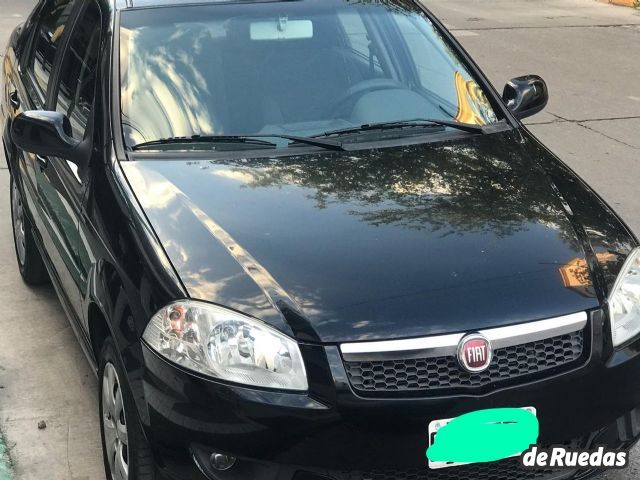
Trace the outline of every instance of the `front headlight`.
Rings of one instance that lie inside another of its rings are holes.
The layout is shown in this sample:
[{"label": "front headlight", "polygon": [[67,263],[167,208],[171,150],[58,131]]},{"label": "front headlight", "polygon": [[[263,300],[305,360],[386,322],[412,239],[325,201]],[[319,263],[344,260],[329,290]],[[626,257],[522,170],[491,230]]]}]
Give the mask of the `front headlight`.
[{"label": "front headlight", "polygon": [[611,292],[609,300],[609,313],[612,331],[613,345],[617,347],[628,341],[630,339],[640,334],[640,248],[636,248],[628,257],[621,271]]},{"label": "front headlight", "polygon": [[298,344],[294,340],[261,322],[221,307],[199,302],[186,300],[171,304],[154,315],[145,330],[143,338],[154,350],[172,362],[199,373],[232,382],[254,386],[279,389],[305,391],[308,387],[305,369]]}]

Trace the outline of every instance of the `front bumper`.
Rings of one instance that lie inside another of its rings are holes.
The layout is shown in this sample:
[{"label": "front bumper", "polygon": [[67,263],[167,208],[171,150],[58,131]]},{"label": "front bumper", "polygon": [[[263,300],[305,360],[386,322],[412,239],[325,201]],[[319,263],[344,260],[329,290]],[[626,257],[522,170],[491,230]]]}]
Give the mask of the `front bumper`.
[{"label": "front bumper", "polygon": [[[353,393],[337,346],[302,345],[310,388],[306,394],[277,393],[228,385],[202,378],[171,365],[144,346],[144,411],[140,414],[145,432],[153,448],[160,468],[168,478],[207,478],[200,471],[217,480],[253,479],[258,480],[386,480],[411,478],[430,480],[478,480],[497,478],[506,480],[580,478],[590,472],[529,472],[514,473],[519,462],[511,460],[486,465],[427,471],[425,452],[428,445],[427,426],[431,420],[455,417],[471,411],[493,408],[535,406],[540,420],[540,445],[564,444],[577,448],[587,448],[592,445],[607,445],[614,448],[628,448],[640,435],[640,387],[635,379],[640,378],[640,345],[633,345],[620,352],[607,351],[607,337],[602,312],[591,312],[590,323],[592,344],[588,361],[581,367],[569,372],[527,383],[478,394],[420,398],[365,398]],[[225,472],[210,471],[207,461],[212,451],[238,457],[237,465]],[[498,478],[488,474],[505,470]]]}]

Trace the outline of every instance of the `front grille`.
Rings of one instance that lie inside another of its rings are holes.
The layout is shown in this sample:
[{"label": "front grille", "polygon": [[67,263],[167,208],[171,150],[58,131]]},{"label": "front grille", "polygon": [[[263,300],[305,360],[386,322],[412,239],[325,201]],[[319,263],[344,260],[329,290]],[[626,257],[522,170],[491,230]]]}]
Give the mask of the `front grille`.
[{"label": "front grille", "polygon": [[532,469],[521,467],[519,459],[509,459],[501,462],[482,464],[478,464],[435,470],[420,469],[406,470],[387,470],[367,472],[351,472],[343,477],[344,480],[555,480],[567,477],[571,473],[566,470],[542,469]]},{"label": "front grille", "polygon": [[488,370],[478,373],[468,373],[461,368],[455,356],[393,360],[359,361],[344,361],[345,367],[351,384],[355,390],[365,392],[393,392],[481,387],[493,383],[507,381],[552,369],[571,366],[583,357],[584,349],[584,331],[579,331],[524,344],[511,346],[494,350],[491,364]]}]

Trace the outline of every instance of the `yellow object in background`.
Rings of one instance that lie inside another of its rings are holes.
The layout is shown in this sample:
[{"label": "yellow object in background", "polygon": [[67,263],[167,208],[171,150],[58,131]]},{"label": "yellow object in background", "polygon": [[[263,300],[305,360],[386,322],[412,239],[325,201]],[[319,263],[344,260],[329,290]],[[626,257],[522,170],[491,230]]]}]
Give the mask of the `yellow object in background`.
[{"label": "yellow object in background", "polygon": [[457,71],[455,73],[455,86],[457,94],[458,107],[458,111],[456,115],[456,120],[463,123],[479,125],[484,125],[487,123],[482,111],[491,108],[484,94],[474,80],[465,80],[461,73]]}]

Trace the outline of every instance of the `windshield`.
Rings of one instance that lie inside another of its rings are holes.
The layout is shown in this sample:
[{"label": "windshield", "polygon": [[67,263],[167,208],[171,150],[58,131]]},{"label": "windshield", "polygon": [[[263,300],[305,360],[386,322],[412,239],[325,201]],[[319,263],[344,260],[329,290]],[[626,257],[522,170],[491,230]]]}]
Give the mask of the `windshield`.
[{"label": "windshield", "polygon": [[127,147],[174,137],[233,135],[294,135],[307,137],[363,125],[421,118],[449,120],[476,125],[485,125],[498,120],[484,92],[429,19],[411,2],[400,0],[303,0],[291,2],[267,2],[195,5],[124,11],[121,17],[121,100],[123,129]]}]

